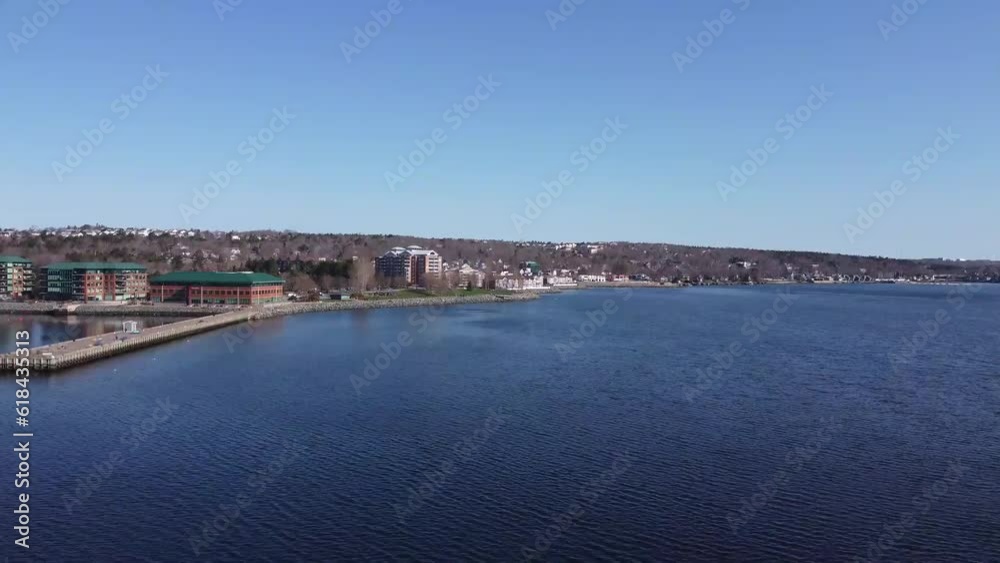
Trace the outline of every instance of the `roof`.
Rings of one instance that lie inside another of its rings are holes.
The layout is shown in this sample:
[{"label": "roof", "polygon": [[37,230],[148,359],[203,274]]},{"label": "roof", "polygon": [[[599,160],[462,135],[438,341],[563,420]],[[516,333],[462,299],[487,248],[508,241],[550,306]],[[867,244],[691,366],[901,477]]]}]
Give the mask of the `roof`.
[{"label": "roof", "polygon": [[22,257],[16,256],[4,255],[0,255],[0,264],[11,263],[26,263],[30,264],[31,261]]},{"label": "roof", "polygon": [[145,271],[146,267],[137,263],[117,262],[62,262],[50,264],[44,267],[50,270],[140,270]]},{"label": "roof", "polygon": [[152,277],[148,282],[151,284],[201,285],[208,286],[242,286],[276,284],[285,284],[283,279],[266,273],[244,272],[204,272],[182,271]]}]

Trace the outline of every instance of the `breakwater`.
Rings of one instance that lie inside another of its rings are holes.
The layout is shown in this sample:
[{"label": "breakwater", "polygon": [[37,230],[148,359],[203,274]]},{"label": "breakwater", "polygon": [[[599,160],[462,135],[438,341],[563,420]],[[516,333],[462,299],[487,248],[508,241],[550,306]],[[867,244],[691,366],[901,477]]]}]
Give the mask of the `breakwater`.
[{"label": "breakwater", "polygon": [[0,303],[0,315],[42,315],[65,316],[73,315],[86,316],[145,317],[167,316],[172,317],[201,317],[215,315],[226,312],[233,312],[241,309],[236,306],[214,306],[192,307],[184,305],[165,304],[149,305],[70,304],[60,303]]},{"label": "breakwater", "polygon": [[[390,299],[288,303],[257,306],[223,312],[200,318],[193,318],[144,330],[141,334],[129,334],[118,332],[74,340],[30,349],[30,354],[26,357],[31,371],[56,371],[145,348],[161,343],[245,322],[290,315],[320,312],[408,307],[433,307],[465,304],[518,302],[536,299],[539,295],[531,293],[506,295],[486,295]],[[14,372],[18,365],[19,358],[13,354],[0,355],[0,372]],[[114,306],[109,308],[120,312],[124,307]]]},{"label": "breakwater", "polygon": [[468,296],[448,296],[417,298],[389,298],[368,300],[331,301],[290,303],[265,307],[255,314],[255,318],[266,318],[285,315],[306,313],[366,309],[442,306],[465,304],[479,304],[526,301],[539,298],[538,294],[530,292],[503,295],[487,294]]}]

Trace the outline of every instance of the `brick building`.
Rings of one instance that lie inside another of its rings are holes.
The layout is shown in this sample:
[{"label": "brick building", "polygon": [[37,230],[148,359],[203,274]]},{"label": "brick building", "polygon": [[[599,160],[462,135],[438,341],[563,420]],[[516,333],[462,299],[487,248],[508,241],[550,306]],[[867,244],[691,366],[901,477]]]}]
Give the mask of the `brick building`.
[{"label": "brick building", "polygon": [[5,295],[16,298],[23,297],[32,292],[33,284],[33,267],[31,261],[18,256],[4,256],[0,255],[0,295]]},{"label": "brick building", "polygon": [[42,269],[37,279],[37,293],[50,300],[70,300],[83,302],[145,300],[149,290],[147,272],[144,266],[134,263],[72,262],[50,264]]},{"label": "brick building", "polygon": [[250,272],[176,272],[154,277],[150,280],[150,299],[155,303],[182,303],[190,305],[250,305],[273,302],[283,299],[284,279],[267,274]]}]

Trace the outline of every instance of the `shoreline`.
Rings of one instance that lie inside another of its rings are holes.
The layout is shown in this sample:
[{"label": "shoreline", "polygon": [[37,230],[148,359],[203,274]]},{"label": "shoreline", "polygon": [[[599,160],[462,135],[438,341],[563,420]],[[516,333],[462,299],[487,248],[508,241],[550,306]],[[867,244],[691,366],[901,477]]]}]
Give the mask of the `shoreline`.
[{"label": "shoreline", "polygon": [[[189,336],[243,323],[299,314],[355,310],[447,306],[470,304],[489,304],[525,302],[538,299],[539,295],[532,292],[507,295],[442,296],[436,297],[292,303],[247,307],[231,311],[209,311],[208,316],[204,315],[143,330],[140,334],[132,335],[121,332],[108,333],[29,349],[29,368],[33,371],[53,372],[142,349]],[[0,373],[11,372],[20,367],[16,364],[17,356],[10,354],[0,355]],[[107,308],[121,311],[124,306]]]},{"label": "shoreline", "polygon": [[[258,305],[209,305],[191,306],[176,304],[124,304],[110,305],[106,304],[60,303],[18,303],[8,302],[0,303],[0,319],[5,315],[46,315],[60,317],[75,316],[148,317],[206,317],[235,312],[277,308],[299,310],[332,310],[359,309],[393,307],[405,307],[407,302],[432,303],[440,301],[445,304],[460,303],[492,302],[505,300],[518,301],[532,299],[532,297],[523,297],[518,293],[510,294],[490,294],[414,297],[405,298],[353,299],[345,301],[306,301],[273,303]],[[534,292],[523,292],[529,294],[538,295]]]},{"label": "shoreline", "polygon": [[286,302],[261,305],[213,305],[191,306],[176,304],[95,304],[55,302],[0,302],[0,319],[10,315],[46,315],[60,317],[72,316],[119,317],[183,317],[192,318],[216,316],[222,314],[263,308],[267,309],[283,307],[304,312],[411,306],[406,302],[432,303],[437,299],[449,304],[455,299],[463,300],[455,303],[491,302],[504,300],[519,301],[569,291],[609,288],[681,289],[703,287],[748,287],[801,285],[806,286],[884,285],[923,286],[949,286],[975,284],[993,284],[998,282],[936,281],[913,282],[909,281],[887,282],[851,282],[829,281],[805,282],[786,280],[771,280],[753,284],[741,283],[717,283],[683,284],[648,282],[582,282],[575,286],[549,286],[543,289],[503,294],[483,294],[468,296],[438,296],[420,297],[338,301]]},{"label": "shoreline", "polygon": [[202,317],[237,311],[248,308],[248,306],[189,307],[182,305],[129,305],[61,304],[35,303],[0,303],[0,318],[5,315],[44,315],[57,317],[78,316],[113,316],[150,317]]},{"label": "shoreline", "polygon": [[623,282],[581,282],[574,286],[548,286],[544,288],[499,294],[490,294],[414,297],[405,298],[353,299],[346,301],[306,301],[273,303],[261,305],[200,305],[190,306],[179,304],[125,304],[46,302],[0,302],[0,320],[5,315],[95,316],[174,317],[204,317],[259,308],[288,307],[299,308],[304,307],[311,310],[334,310],[386,307],[377,303],[394,302],[393,307],[404,306],[407,301],[430,302],[434,300],[447,300],[460,299],[470,303],[503,300],[517,301],[536,298],[541,295],[580,290],[610,288],[682,289],[700,287],[744,287],[800,285],[807,286],[876,285],[927,286],[948,286],[978,284],[996,284],[1000,282],[984,281],[896,281],[892,282],[880,281],[861,282],[827,281],[804,282],[788,280],[768,280],[754,283],[669,283],[629,281]]}]

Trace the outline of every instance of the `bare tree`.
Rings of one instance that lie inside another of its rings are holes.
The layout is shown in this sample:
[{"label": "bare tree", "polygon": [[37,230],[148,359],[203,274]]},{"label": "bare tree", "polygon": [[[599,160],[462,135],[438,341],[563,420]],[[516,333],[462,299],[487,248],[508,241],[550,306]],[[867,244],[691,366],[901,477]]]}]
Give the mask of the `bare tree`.
[{"label": "bare tree", "polygon": [[363,256],[357,259],[353,264],[351,272],[351,286],[354,291],[362,292],[367,291],[371,287],[375,274],[374,265],[371,259]]}]

